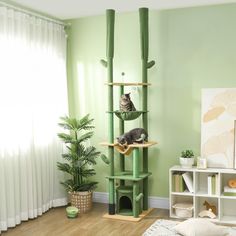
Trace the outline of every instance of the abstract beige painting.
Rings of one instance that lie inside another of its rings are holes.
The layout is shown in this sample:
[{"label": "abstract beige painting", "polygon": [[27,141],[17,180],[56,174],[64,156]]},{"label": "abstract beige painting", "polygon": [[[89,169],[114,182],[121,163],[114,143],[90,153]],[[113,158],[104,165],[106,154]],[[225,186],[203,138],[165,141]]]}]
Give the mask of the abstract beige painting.
[{"label": "abstract beige painting", "polygon": [[235,168],[235,155],[234,151],[235,143],[235,131],[236,109],[236,88],[218,88],[214,89],[202,89],[202,106],[201,129],[201,156],[207,158],[207,163],[208,167],[223,168]]}]

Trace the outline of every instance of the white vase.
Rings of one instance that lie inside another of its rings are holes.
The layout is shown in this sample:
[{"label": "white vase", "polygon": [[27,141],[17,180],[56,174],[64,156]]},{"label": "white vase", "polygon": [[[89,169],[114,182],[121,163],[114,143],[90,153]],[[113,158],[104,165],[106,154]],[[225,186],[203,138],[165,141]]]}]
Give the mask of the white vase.
[{"label": "white vase", "polygon": [[193,166],[194,162],[194,157],[190,158],[185,158],[181,157],[179,158],[180,164],[183,168],[191,168]]}]

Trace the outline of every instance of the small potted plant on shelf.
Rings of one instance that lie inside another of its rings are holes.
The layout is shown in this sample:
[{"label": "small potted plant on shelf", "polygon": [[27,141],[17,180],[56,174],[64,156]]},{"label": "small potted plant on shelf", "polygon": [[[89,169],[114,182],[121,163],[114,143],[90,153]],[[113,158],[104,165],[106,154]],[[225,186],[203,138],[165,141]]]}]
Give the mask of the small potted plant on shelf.
[{"label": "small potted plant on shelf", "polygon": [[69,194],[71,205],[77,207],[80,213],[86,212],[90,210],[92,206],[92,190],[95,189],[98,182],[89,180],[89,176],[90,177],[96,174],[96,173],[93,167],[96,163],[96,158],[101,157],[104,162],[108,163],[106,156],[97,151],[95,147],[91,145],[86,145],[88,140],[93,136],[93,132],[91,130],[95,128],[91,124],[94,120],[89,118],[89,114],[80,119],[71,118],[67,116],[60,118],[62,122],[58,124],[67,132],[62,133],[58,133],[58,137],[64,142],[67,152],[61,155],[66,162],[58,162],[57,165],[58,169],[66,173],[68,177],[68,179],[60,183],[65,187]]},{"label": "small potted plant on shelf", "polygon": [[182,151],[180,159],[180,165],[184,168],[191,168],[193,166],[194,162],[194,154],[192,150],[184,150],[186,151]]}]

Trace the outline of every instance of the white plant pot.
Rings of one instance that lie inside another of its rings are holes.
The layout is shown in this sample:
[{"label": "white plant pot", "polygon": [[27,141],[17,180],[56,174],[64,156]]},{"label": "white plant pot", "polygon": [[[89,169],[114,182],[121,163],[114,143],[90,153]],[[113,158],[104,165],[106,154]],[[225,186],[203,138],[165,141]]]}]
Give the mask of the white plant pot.
[{"label": "white plant pot", "polygon": [[191,168],[193,166],[194,162],[194,157],[190,158],[183,158],[181,157],[179,158],[180,164],[183,168]]}]

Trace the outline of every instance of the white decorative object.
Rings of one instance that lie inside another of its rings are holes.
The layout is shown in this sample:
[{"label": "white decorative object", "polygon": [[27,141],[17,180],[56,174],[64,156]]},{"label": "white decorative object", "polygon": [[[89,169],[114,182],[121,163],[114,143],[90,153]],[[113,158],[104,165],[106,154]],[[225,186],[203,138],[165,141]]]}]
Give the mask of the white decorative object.
[{"label": "white decorative object", "polygon": [[207,158],[207,163],[208,167],[219,168],[235,168],[234,144],[235,136],[236,105],[236,88],[217,88],[213,89],[202,89],[202,106],[201,129],[201,156]]},{"label": "white decorative object", "polygon": [[200,212],[198,216],[202,218],[207,217],[211,218],[212,219],[216,218],[216,215],[210,210],[204,210]]},{"label": "white decorative object", "polygon": [[178,233],[184,236],[224,236],[229,235],[229,228],[228,228],[224,226],[219,226],[212,223],[209,220],[205,219],[189,219],[176,225],[174,228]]},{"label": "white decorative object", "polygon": [[[177,213],[176,215],[176,209],[172,207],[179,203],[188,202],[193,204],[193,213],[192,218],[199,218],[199,213],[206,209],[206,206],[203,206],[206,200],[211,206],[215,206],[216,218],[213,219],[209,218],[208,220],[220,223],[230,224],[236,224],[236,197],[234,193],[228,192],[228,188],[224,188],[228,183],[228,181],[236,176],[236,170],[232,169],[219,168],[215,168],[199,169],[195,167],[187,169],[180,166],[175,166],[170,169],[169,174],[169,203],[170,217],[183,219],[186,217],[182,217]],[[172,175],[179,173],[183,175],[186,174],[192,177],[193,192],[189,192],[186,186],[184,191],[180,192],[175,192],[175,180]],[[208,176],[216,176],[211,187],[214,191],[208,193]],[[224,194],[224,189],[227,191]]]},{"label": "white decorative object", "polygon": [[207,159],[203,157],[197,157],[197,168],[200,169],[206,169],[207,167]]},{"label": "white decorative object", "polygon": [[184,168],[191,168],[193,166],[194,162],[194,158],[185,158],[181,157],[179,158],[180,162],[180,165]]}]

